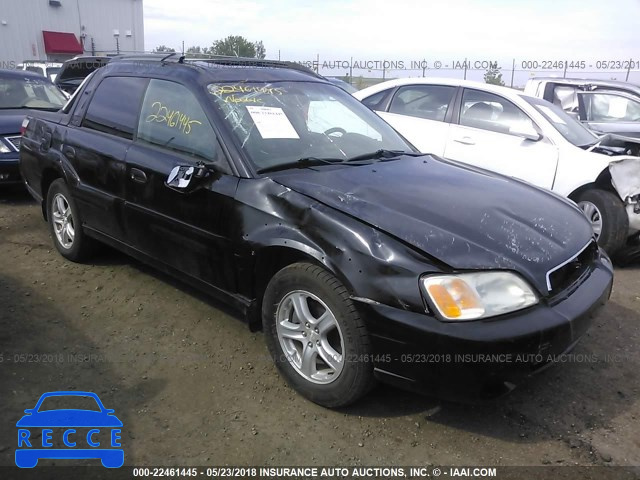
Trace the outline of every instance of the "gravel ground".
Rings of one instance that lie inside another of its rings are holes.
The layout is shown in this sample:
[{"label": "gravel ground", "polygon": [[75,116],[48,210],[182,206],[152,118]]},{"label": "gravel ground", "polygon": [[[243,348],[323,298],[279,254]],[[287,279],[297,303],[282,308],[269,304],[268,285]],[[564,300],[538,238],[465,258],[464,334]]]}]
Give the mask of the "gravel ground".
[{"label": "gravel ground", "polygon": [[381,386],[356,405],[340,411],[327,410],[305,400],[286,386],[270,361],[261,333],[252,333],[234,313],[197,292],[115,251],[105,250],[89,264],[72,264],[55,251],[38,207],[24,192],[0,192],[0,352],[4,356],[0,368],[0,417],[5,428],[0,429],[0,465],[14,465],[15,425],[25,408],[32,408],[42,392],[67,389],[95,391],[122,421],[126,465],[511,465],[640,465],[640,375],[639,335],[640,277],[638,267],[618,268],[612,297],[574,353],[591,361],[573,361],[548,369],[506,397],[488,404],[464,406]]}]

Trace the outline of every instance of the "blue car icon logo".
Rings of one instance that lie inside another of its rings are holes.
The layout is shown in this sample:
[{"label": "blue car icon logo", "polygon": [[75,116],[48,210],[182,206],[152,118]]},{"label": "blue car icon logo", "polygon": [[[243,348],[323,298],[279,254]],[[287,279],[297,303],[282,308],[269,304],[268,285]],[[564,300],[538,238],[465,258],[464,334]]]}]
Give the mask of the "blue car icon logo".
[{"label": "blue car icon logo", "polygon": [[[122,422],[115,416],[113,409],[106,409],[97,395],[91,392],[69,391],[48,392],[41,396],[34,408],[25,410],[26,415],[17,422],[18,432],[18,447],[15,453],[15,464],[21,468],[34,468],[40,459],[100,459],[105,468],[120,468],[124,462],[124,452],[120,444]],[[47,408],[50,404],[71,403],[80,399],[93,409],[68,408]]]}]

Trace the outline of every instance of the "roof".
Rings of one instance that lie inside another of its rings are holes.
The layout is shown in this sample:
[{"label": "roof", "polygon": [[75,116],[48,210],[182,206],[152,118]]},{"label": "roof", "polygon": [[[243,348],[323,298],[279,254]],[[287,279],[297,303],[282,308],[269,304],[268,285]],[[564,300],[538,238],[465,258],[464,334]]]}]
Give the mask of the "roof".
[{"label": "roof", "polygon": [[640,86],[632,83],[614,80],[598,79],[568,78],[556,77],[535,77],[537,78],[530,79],[529,82],[543,82],[563,84],[574,85],[583,85],[588,84],[608,87],[612,87],[625,89],[640,90]]},{"label": "roof", "polygon": [[0,69],[0,77],[7,78],[14,78],[18,79],[23,78],[29,78],[51,83],[51,82],[48,78],[43,76],[42,74],[25,70],[14,70]]},{"label": "roof", "polygon": [[324,83],[330,83],[321,76],[306,67],[295,63],[251,58],[235,57],[213,57],[205,60],[201,59],[193,60],[185,59],[177,54],[153,54],[149,55],[127,55],[112,58],[111,62],[104,67],[105,74],[109,72],[134,73],[140,71],[149,75],[170,76],[197,77],[202,83],[239,81],[244,82],[304,81],[314,81]]},{"label": "roof", "polygon": [[401,78],[384,82],[368,87],[353,94],[357,98],[361,100],[374,94],[386,89],[399,86],[410,85],[423,84],[427,85],[431,84],[456,86],[480,89],[484,91],[491,92],[502,95],[506,97],[520,97],[524,96],[522,92],[509,87],[490,84],[460,79],[428,77],[420,78]]}]

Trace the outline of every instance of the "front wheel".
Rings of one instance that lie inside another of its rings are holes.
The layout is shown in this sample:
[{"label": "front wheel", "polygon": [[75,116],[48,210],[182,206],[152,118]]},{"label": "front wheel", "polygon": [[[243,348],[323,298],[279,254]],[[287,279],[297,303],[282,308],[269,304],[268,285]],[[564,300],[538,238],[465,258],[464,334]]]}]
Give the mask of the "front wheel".
[{"label": "front wheel", "polygon": [[346,289],[338,279],[321,267],[308,263],[296,263],[281,270],[271,280],[264,295],[262,315],[267,344],[278,369],[292,387],[311,401],[330,408],[340,407],[353,403],[365,394],[374,383],[370,341],[364,323],[360,317]]},{"label": "front wheel", "polygon": [[611,256],[623,247],[626,242],[629,227],[628,216],[623,203],[614,193],[605,190],[593,189],[581,193],[577,203],[591,223],[599,245]]}]

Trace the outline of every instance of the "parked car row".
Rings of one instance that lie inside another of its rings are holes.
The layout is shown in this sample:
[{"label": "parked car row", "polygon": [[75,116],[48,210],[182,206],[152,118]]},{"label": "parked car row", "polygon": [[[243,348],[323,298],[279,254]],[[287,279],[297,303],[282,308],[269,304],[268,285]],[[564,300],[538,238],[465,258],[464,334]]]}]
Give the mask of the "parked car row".
[{"label": "parked car row", "polygon": [[399,79],[386,82],[361,90],[354,95],[392,125],[421,151],[473,165],[523,180],[555,192],[576,202],[590,221],[599,243],[609,254],[615,254],[640,232],[640,142],[633,139],[610,135],[599,137],[557,105],[510,88],[461,80],[441,79]]},{"label": "parked car row", "polygon": [[[478,167],[419,152],[386,122],[347,92],[306,68],[291,63],[230,58],[188,63],[166,56],[116,58],[88,77],[59,112],[28,112],[20,149],[20,169],[28,190],[41,205],[56,249],[69,261],[88,260],[98,243],[108,244],[173,275],[240,309],[251,328],[262,328],[276,366],[289,384],[308,399],[330,408],[350,404],[366,394],[376,380],[446,396],[473,393],[488,396],[503,393],[529,375],[548,366],[554,356],[571,350],[587,329],[596,310],[609,299],[613,276],[612,263],[596,243],[591,225],[574,202],[525,182]],[[503,96],[446,83],[434,94],[379,90],[379,111],[392,122],[402,114],[392,112],[395,96],[400,96],[404,113],[426,110],[439,129],[461,128],[452,139],[474,138],[485,167],[504,148],[481,136],[483,124],[494,124],[537,150],[555,147],[535,126],[552,114],[532,103],[535,125],[523,118],[513,127],[499,115],[517,114]],[[419,147],[423,137],[441,137],[445,151],[450,132],[430,134],[404,134]],[[460,356],[482,356],[482,362],[459,361]],[[593,138],[582,126],[575,134]],[[461,116],[476,124],[460,125]]]},{"label": "parked car row", "polygon": [[13,184],[18,184],[22,182],[18,166],[22,123],[28,111],[57,111],[65,104],[66,98],[60,90],[48,79],[40,74],[22,70],[0,70],[0,185]]}]

